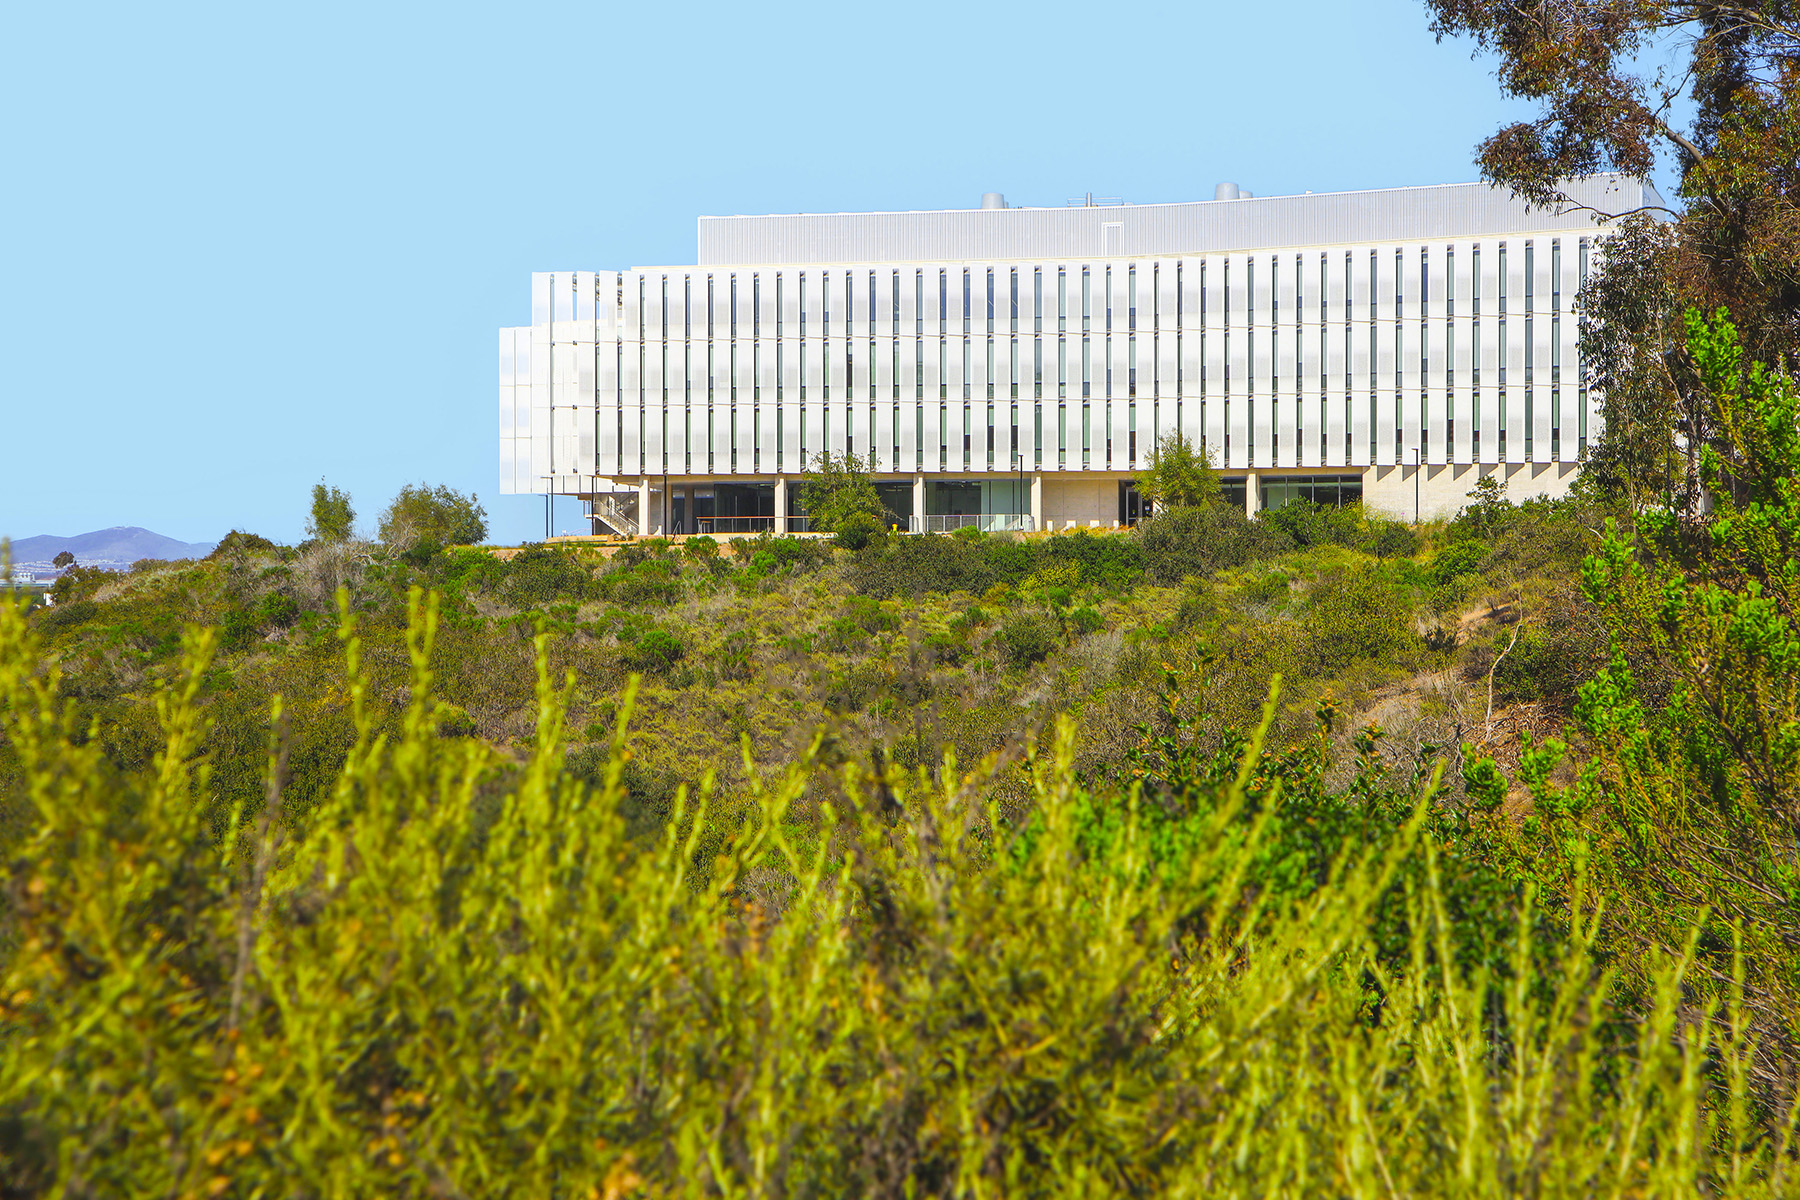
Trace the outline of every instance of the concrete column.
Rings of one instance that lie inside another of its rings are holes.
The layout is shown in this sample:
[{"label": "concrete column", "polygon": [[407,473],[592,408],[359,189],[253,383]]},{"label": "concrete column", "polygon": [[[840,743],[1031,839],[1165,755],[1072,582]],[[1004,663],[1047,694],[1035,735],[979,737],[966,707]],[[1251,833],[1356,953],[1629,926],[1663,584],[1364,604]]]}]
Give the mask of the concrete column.
[{"label": "concrete column", "polygon": [[776,475],[774,482],[774,534],[785,535],[788,531],[787,519],[788,497],[786,476]]},{"label": "concrete column", "polygon": [[685,512],[683,526],[683,531],[688,534],[699,532],[695,513],[696,499],[696,490],[694,485],[690,483],[684,486]]},{"label": "concrete column", "polygon": [[1043,474],[1039,472],[1031,475],[1029,498],[1031,520],[1033,530],[1040,530],[1044,529],[1043,518]]},{"label": "concrete column", "polygon": [[913,486],[913,529],[917,532],[923,532],[925,528],[926,502],[926,477],[923,473],[915,475]]},{"label": "concrete column", "polygon": [[1249,472],[1246,477],[1245,510],[1247,517],[1253,517],[1257,514],[1260,497],[1259,478],[1256,472]]}]

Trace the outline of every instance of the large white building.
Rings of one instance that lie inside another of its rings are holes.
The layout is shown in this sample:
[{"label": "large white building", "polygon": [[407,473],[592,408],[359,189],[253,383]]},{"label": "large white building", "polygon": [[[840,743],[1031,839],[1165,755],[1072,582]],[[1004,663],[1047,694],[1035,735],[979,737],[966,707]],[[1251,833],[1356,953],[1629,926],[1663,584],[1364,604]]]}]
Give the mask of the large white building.
[{"label": "large white building", "polygon": [[1572,305],[1605,230],[1593,216],[1659,201],[1636,181],[1601,175],[1571,185],[1584,210],[1545,211],[1483,184],[1257,198],[1226,183],[1208,203],[1009,208],[993,193],[976,210],[700,218],[698,265],[533,274],[531,325],[500,330],[500,490],[583,497],[598,527],[645,533],[801,528],[793,481],[822,452],[871,459],[886,503],[903,528],[925,530],[978,521],[989,527],[1065,528],[1134,520],[1140,510],[1132,481],[1159,440],[1176,429],[1210,452],[1230,492],[1253,510],[1301,498],[1330,503],[1354,499],[1395,514],[1454,512],[1480,474],[1500,472],[1513,497],[1566,491],[1597,428],[1597,399],[1585,386]]}]

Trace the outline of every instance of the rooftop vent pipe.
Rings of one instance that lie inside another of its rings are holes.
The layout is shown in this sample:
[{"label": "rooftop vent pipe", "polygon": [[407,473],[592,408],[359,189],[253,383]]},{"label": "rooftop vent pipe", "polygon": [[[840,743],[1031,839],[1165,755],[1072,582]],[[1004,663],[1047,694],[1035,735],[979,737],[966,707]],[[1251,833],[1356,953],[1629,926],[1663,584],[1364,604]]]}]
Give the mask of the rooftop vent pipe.
[{"label": "rooftop vent pipe", "polygon": [[1239,199],[1242,194],[1238,185],[1234,182],[1221,182],[1216,185],[1214,201],[1234,200]]},{"label": "rooftop vent pipe", "polygon": [[997,209],[1006,209],[1008,206],[1002,194],[997,192],[985,192],[982,197],[980,208],[984,210]]}]

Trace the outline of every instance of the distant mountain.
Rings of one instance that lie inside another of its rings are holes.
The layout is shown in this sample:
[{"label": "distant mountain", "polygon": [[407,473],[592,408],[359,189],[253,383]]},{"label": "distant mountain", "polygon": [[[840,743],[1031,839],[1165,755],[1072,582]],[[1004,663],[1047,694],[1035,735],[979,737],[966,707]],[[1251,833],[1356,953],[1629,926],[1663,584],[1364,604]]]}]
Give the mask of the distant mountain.
[{"label": "distant mountain", "polygon": [[20,565],[48,565],[62,550],[70,551],[80,565],[127,565],[142,559],[158,559],[167,560],[201,558],[211,551],[215,543],[184,543],[139,527],[113,527],[70,537],[43,535],[17,540],[11,544],[12,561]]}]

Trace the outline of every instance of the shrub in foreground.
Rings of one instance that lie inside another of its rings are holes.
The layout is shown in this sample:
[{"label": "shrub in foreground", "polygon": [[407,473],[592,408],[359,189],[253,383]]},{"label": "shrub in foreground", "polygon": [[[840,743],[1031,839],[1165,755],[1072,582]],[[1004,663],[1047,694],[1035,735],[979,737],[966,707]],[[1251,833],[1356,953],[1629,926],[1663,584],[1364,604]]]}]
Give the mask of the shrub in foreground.
[{"label": "shrub in foreground", "polygon": [[[1581,920],[1564,937],[1542,932],[1528,895],[1517,898],[1510,955],[1492,969],[1459,967],[1428,783],[1373,837],[1319,842],[1306,887],[1278,885],[1291,854],[1265,854],[1285,793],[1256,733],[1232,751],[1231,771],[1159,771],[1155,787],[1083,788],[1074,776],[1072,727],[1013,764],[917,773],[822,768],[820,743],[788,771],[766,776],[748,761],[744,791],[726,799],[705,782],[676,789],[659,820],[629,826],[628,690],[609,750],[574,774],[564,769],[565,684],[551,676],[540,634],[535,744],[521,764],[472,741],[440,739],[429,664],[436,617],[415,595],[407,645],[413,676],[398,737],[377,735],[354,619],[342,617],[346,698],[357,733],[333,792],[304,816],[282,808],[286,713],[272,712],[267,807],[208,822],[199,701],[217,637],[200,631],[159,708],[164,748],[151,768],[114,775],[66,714],[21,617],[0,608],[0,702],[33,825],[9,853],[0,1008],[0,1174],[15,1194],[435,1196],[1780,1195],[1790,1181],[1785,1122],[1750,1105],[1742,1068],[1755,1051],[1732,1007],[1688,1007],[1685,958],[1648,961],[1638,1006],[1624,1013]],[[1012,814],[989,803],[1000,770],[1017,773],[1032,801]],[[1185,812],[1176,839],[1150,805]]]}]

